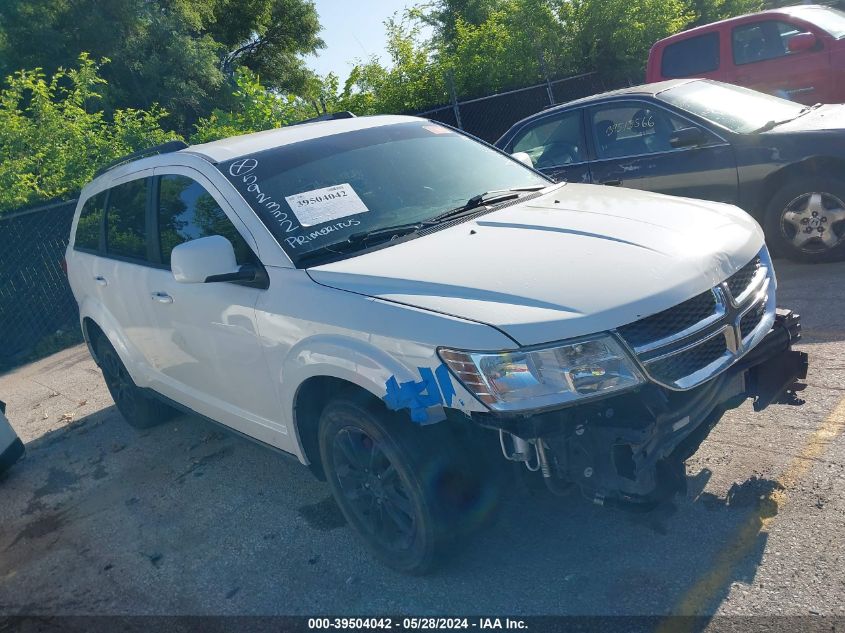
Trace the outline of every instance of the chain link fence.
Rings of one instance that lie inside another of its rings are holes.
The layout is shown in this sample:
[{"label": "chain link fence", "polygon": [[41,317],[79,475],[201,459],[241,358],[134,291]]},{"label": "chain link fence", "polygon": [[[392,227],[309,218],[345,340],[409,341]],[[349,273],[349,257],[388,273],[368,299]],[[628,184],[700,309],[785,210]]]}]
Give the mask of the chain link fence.
[{"label": "chain link fence", "polygon": [[523,118],[547,108],[601,92],[606,89],[602,80],[596,72],[590,72],[477,98],[459,101],[453,92],[452,103],[416,113],[416,115],[439,121],[463,130],[490,143],[494,142],[516,122]]},{"label": "chain link fence", "polygon": [[50,204],[31,209],[0,215],[0,371],[24,362],[35,355],[42,355],[81,340],[78,322],[78,308],[61,265],[67,244],[76,200]]}]

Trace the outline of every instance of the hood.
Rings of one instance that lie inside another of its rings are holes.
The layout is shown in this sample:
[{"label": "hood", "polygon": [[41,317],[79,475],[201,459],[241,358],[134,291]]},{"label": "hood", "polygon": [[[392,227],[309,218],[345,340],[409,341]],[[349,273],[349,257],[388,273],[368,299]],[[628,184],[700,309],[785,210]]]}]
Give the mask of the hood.
[{"label": "hood", "polygon": [[308,270],[313,280],[324,285],[485,323],[500,329],[520,345],[540,344],[614,328],[673,306],[721,282],[753,258],[763,245],[762,229],[750,216],[733,206],[604,186],[569,184],[547,194],[397,245]]},{"label": "hood", "polygon": [[845,105],[839,104],[826,104],[806,113],[791,121],[779,125],[766,134],[778,134],[811,131],[834,130],[845,130]]}]

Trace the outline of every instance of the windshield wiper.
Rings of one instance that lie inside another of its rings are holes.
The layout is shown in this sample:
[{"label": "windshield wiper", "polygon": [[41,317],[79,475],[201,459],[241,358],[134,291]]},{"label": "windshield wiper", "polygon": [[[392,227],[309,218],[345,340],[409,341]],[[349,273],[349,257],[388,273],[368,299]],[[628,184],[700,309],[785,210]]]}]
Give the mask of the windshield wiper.
[{"label": "windshield wiper", "polygon": [[470,198],[465,204],[432,218],[416,222],[376,228],[351,234],[344,240],[321,246],[304,253],[297,258],[297,263],[325,257],[327,253],[333,255],[346,255],[357,250],[351,247],[362,244],[369,246],[369,242],[380,238],[389,240],[416,232],[424,228],[438,224],[447,219],[452,219],[465,213],[469,213],[483,206],[516,198],[522,193],[537,191],[555,185],[549,184],[529,186],[487,191]]},{"label": "windshield wiper", "polygon": [[427,220],[415,223],[411,223],[358,232],[352,234],[344,240],[321,246],[304,253],[297,258],[298,263],[323,257],[327,254],[336,255],[346,255],[360,249],[350,248],[360,244],[365,244],[376,238],[386,238],[391,239],[412,233],[431,224]]},{"label": "windshield wiper", "polygon": [[486,191],[471,197],[462,205],[432,218],[427,222],[434,223],[438,223],[448,219],[452,219],[486,205],[505,201],[519,197],[520,193],[538,191],[549,186],[549,184],[529,186]]},{"label": "windshield wiper", "polygon": [[371,230],[354,233],[349,236],[346,241],[352,244],[367,242],[374,238],[385,237],[393,238],[412,233],[430,224],[428,220],[414,223],[409,223],[392,226],[376,228]]},{"label": "windshield wiper", "polygon": [[820,102],[811,106],[806,106],[802,108],[796,116],[788,119],[778,120],[780,121],[770,120],[762,126],[750,132],[752,134],[759,134],[770,130],[782,124],[795,120],[811,111],[816,109],[822,105]]}]

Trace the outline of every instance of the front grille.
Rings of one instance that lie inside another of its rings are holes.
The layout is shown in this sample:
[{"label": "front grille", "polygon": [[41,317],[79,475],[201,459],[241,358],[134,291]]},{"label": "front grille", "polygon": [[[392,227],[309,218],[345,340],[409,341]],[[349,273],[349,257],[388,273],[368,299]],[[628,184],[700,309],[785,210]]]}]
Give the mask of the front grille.
[{"label": "front grille", "polygon": [[764,300],[759,304],[744,315],[740,321],[740,330],[742,339],[744,339],[750,335],[761,321],[765,313],[766,301]]},{"label": "front grille", "polygon": [[674,335],[691,327],[713,315],[717,306],[716,297],[712,291],[708,290],[678,305],[617,329],[629,345],[636,348],[654,341]]},{"label": "front grille", "polygon": [[733,298],[737,298],[746,290],[761,266],[761,260],[759,255],[733,275],[727,281],[728,287]]},{"label": "front grille", "polygon": [[[757,256],[717,286],[671,308],[618,328],[617,332],[637,355],[646,372],[654,381],[674,389],[688,389],[700,384],[728,367],[758,342],[763,332],[763,324],[771,325],[774,317],[774,297],[768,298],[774,289],[768,285],[772,282],[771,264],[765,247]],[[736,298],[742,298],[741,305],[737,305]]]},{"label": "front grille", "polygon": [[706,340],[702,343],[673,355],[653,362],[647,365],[649,373],[662,382],[673,382],[682,377],[688,376],[704,368],[724,355],[727,349],[724,335],[720,333]]}]

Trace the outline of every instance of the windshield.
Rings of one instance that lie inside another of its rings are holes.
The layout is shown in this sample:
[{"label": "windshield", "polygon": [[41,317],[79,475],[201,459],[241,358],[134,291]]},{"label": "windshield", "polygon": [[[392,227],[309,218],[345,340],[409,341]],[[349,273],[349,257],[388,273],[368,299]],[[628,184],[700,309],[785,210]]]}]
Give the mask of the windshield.
[{"label": "windshield", "polygon": [[658,98],[677,107],[722,126],[736,133],[748,133],[761,128],[772,122],[780,122],[792,119],[801,114],[804,106],[784,99],[740,87],[707,80],[702,80],[683,84],[657,94]]},{"label": "windshield", "polygon": [[311,251],[346,242],[351,235],[430,219],[467,203],[469,199],[487,191],[513,188],[545,186],[551,183],[526,167],[495,150],[439,124],[423,121],[413,121],[337,134],[287,145],[222,163],[217,166],[235,186],[276,238],[296,265]]},{"label": "windshield", "polygon": [[840,10],[826,7],[794,7],[791,13],[795,16],[817,26],[831,35],[838,39],[845,37],[845,12]]}]

